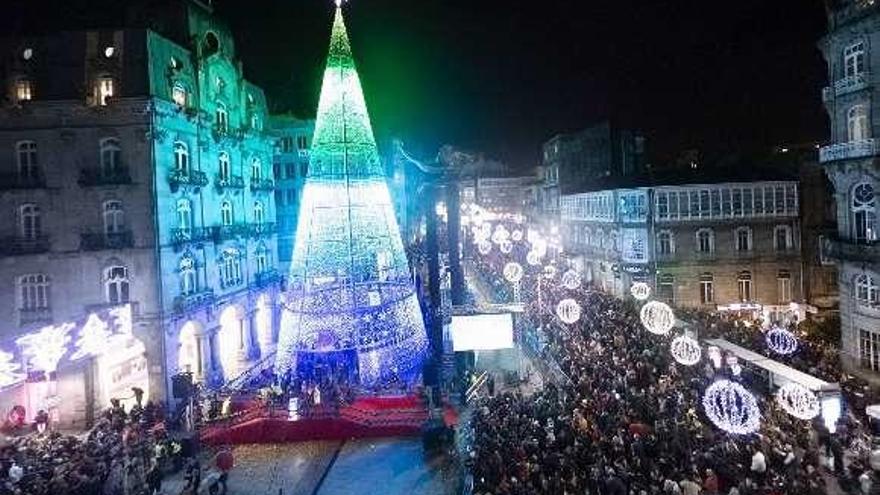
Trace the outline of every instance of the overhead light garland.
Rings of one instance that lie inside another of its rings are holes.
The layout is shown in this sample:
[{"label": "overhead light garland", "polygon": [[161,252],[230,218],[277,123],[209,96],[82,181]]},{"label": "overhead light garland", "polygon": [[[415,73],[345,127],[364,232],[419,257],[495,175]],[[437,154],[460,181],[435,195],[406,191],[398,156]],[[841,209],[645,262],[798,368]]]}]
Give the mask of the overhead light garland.
[{"label": "overhead light garland", "polygon": [[685,335],[674,338],[670,345],[672,357],[679,363],[688,366],[692,366],[698,363],[701,358],[701,350],[698,340]]},{"label": "overhead light garland", "polygon": [[76,350],[73,354],[70,359],[77,360],[87,356],[98,356],[104,353],[110,344],[112,333],[108,324],[92,312],[87,319],[80,332],[79,337],[75,343]]},{"label": "overhead light garland", "polygon": [[667,304],[657,301],[650,301],[643,306],[640,311],[640,318],[643,325],[649,332],[659,335],[666,335],[673,327],[675,323],[675,317],[673,311]]},{"label": "overhead light garland", "polygon": [[765,340],[768,347],[772,352],[781,355],[789,355],[795,353],[798,348],[798,339],[793,333],[780,327],[776,326],[768,331],[765,336]]},{"label": "overhead light garland", "polygon": [[518,283],[522,278],[524,274],[524,270],[522,266],[518,263],[514,262],[510,262],[505,265],[503,272],[504,276],[510,283]]},{"label": "overhead light garland", "polygon": [[792,382],[784,385],[779,389],[776,395],[777,403],[787,412],[791,415],[799,419],[806,420],[810,420],[821,414],[821,405],[816,395],[809,389],[797,383]]},{"label": "overhead light garland", "polygon": [[732,434],[750,434],[756,432],[760,427],[761,417],[756,398],[740,384],[727,380],[718,380],[708,387],[704,394],[702,402],[707,417],[719,428]]}]

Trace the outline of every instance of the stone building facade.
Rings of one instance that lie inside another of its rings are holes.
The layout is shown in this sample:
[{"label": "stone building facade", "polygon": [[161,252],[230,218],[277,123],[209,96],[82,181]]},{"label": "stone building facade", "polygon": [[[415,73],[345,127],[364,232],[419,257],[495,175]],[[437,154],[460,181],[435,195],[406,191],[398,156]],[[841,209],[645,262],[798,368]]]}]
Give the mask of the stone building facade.
[{"label": "stone building facade", "polygon": [[880,57],[880,4],[866,0],[828,0],[829,33],[818,43],[827,63],[830,85],[822,90],[822,98],[830,119],[831,134],[828,145],[820,148],[820,161],[834,186],[837,215],[837,232],[826,241],[827,254],[836,261],[839,275],[842,345],[843,362],[849,369],[877,382],[880,365],[880,242],[878,218],[878,193],[880,189],[880,169],[877,158],[880,153],[880,142],[874,136],[880,135],[880,113],[877,108]]},{"label": "stone building facade", "polygon": [[264,92],[244,79],[231,34],[204,3],[187,1],[159,5],[148,19],[169,18],[162,31],[140,28],[82,31],[4,40],[0,46],[8,98],[0,113],[0,172],[0,203],[8,214],[0,226],[6,241],[0,253],[0,312],[6,321],[0,332],[0,348],[14,355],[31,378],[25,384],[15,383],[2,392],[12,399],[2,405],[25,402],[34,408],[49,408],[58,421],[70,424],[88,420],[95,413],[84,409],[104,406],[110,395],[100,390],[107,371],[78,364],[72,357],[79,324],[71,325],[71,342],[58,362],[57,391],[37,393],[32,373],[41,371],[15,342],[43,328],[84,321],[104,306],[132,305],[133,337],[141,350],[128,368],[146,369],[133,382],[113,383],[115,396],[130,394],[129,385],[146,389],[148,400],[172,400],[171,376],[188,371],[198,380],[213,386],[234,378],[273,352],[277,329],[279,278],[272,162],[274,140],[265,129],[268,118]]},{"label": "stone building facade", "polygon": [[299,213],[300,199],[309,165],[309,150],[314,130],[314,120],[304,120],[288,115],[275,115],[270,120],[273,135],[276,139],[276,152],[274,156],[274,174],[276,182],[275,201],[277,212],[278,240],[278,269],[283,276],[287,275],[292,256],[296,227]]}]

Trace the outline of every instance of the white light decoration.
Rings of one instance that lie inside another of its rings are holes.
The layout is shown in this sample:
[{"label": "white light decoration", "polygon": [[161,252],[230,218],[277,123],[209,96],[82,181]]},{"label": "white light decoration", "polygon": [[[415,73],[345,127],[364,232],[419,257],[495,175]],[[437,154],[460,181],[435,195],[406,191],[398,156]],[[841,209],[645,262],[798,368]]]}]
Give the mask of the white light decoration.
[{"label": "white light decoration", "polygon": [[698,341],[686,335],[682,335],[674,339],[671,344],[671,353],[676,362],[688,366],[692,366],[698,363],[701,358],[701,349]]},{"label": "white light decoration", "polygon": [[708,387],[703,397],[703,407],[708,418],[719,428],[732,434],[748,434],[756,432],[760,427],[761,417],[756,398],[745,388],[740,384],[726,380],[718,380]]},{"label": "white light decoration", "polygon": [[556,275],[557,271],[556,267],[552,265],[548,265],[544,267],[543,272],[544,277],[548,279],[552,279]]},{"label": "white light decoration", "polygon": [[523,232],[520,230],[514,230],[511,235],[511,238],[514,242],[518,242],[522,241],[523,237]]},{"label": "white light decoration", "polygon": [[509,232],[503,225],[499,224],[496,227],[494,232],[491,237],[492,242],[496,244],[500,244],[508,240],[510,236]]},{"label": "white light decoration", "polygon": [[23,380],[25,376],[23,373],[20,373],[20,364],[14,361],[14,356],[10,353],[0,351],[0,389],[19,382]]},{"label": "white light decoration", "polygon": [[486,223],[481,224],[480,228],[481,236],[482,239],[486,239],[488,240],[491,236],[493,231],[492,226],[492,224],[488,222],[484,222]]},{"label": "white light decoration", "polygon": [[67,346],[70,340],[70,332],[74,326],[73,322],[64,324],[44,327],[38,331],[18,338],[15,342],[22,347],[22,352],[32,368],[49,373],[55,372],[61,359],[67,352]]},{"label": "white light decoration", "polygon": [[797,383],[792,382],[784,385],[779,389],[776,395],[777,403],[787,412],[798,419],[809,420],[813,419],[821,413],[821,406],[819,400],[813,392],[804,386]]},{"label": "white light decoration", "polygon": [[712,345],[707,348],[707,356],[710,361],[715,369],[720,369],[722,365],[722,356],[720,348],[716,346]]},{"label": "white light decoration", "polygon": [[821,401],[821,411],[823,423],[829,431],[832,434],[836,432],[837,423],[840,418],[842,413],[841,400],[839,395],[834,395],[832,396],[823,397]]},{"label": "white light decoration", "polygon": [[581,286],[581,278],[579,273],[575,270],[571,269],[564,272],[561,279],[563,286],[570,290],[574,290]]},{"label": "white light decoration", "polygon": [[103,354],[107,349],[111,339],[112,333],[107,323],[100,318],[95,313],[91,313],[80,331],[79,337],[75,343],[76,350],[70,359],[75,360],[90,356],[98,356]]},{"label": "white light decoration", "polygon": [[487,255],[491,252],[492,248],[492,243],[487,241],[483,241],[478,244],[478,251],[483,255]]},{"label": "white light decoration", "polygon": [[524,274],[524,270],[522,266],[518,263],[514,262],[510,262],[505,265],[503,272],[504,276],[510,283],[515,283],[519,282],[522,278]]},{"label": "white light decoration", "polygon": [[637,300],[642,301],[646,300],[650,297],[651,293],[651,289],[649,285],[644,282],[634,282],[631,286],[630,291],[632,296]]},{"label": "white light decoration", "polygon": [[781,355],[790,355],[797,351],[798,345],[797,337],[791,332],[780,327],[773,327],[765,334],[765,340],[769,349],[775,353]]},{"label": "white light decoration", "polygon": [[659,335],[666,335],[673,327],[675,323],[675,317],[673,311],[667,304],[657,301],[650,301],[641,308],[640,314],[640,318],[643,325],[649,332]]},{"label": "white light decoration", "polygon": [[580,319],[582,308],[574,299],[562,299],[557,305],[556,309],[556,313],[560,320],[567,324],[572,324],[576,322]]},{"label": "white light decoration", "polygon": [[535,251],[529,251],[526,256],[526,261],[530,266],[536,266],[540,265],[541,261],[541,256]]},{"label": "white light decoration", "polygon": [[511,241],[509,240],[503,240],[499,245],[499,250],[504,254],[508,254],[512,251],[513,245]]}]

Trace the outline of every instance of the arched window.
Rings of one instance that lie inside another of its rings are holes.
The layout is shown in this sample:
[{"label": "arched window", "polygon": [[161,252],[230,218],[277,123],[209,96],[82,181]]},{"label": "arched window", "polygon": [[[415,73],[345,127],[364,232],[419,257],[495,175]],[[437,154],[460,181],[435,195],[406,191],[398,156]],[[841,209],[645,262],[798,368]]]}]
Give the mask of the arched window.
[{"label": "arched window", "polygon": [[253,158],[251,162],[251,170],[252,178],[258,180],[262,179],[262,166],[261,162],[259,158]]},{"label": "arched window", "polygon": [[100,141],[100,158],[102,174],[106,177],[113,176],[117,174],[121,165],[121,149],[118,138],[107,138]]},{"label": "arched window", "polygon": [[736,251],[743,252],[752,251],[752,230],[748,227],[739,227],[734,230],[735,247]]},{"label": "arched window", "polygon": [[26,181],[30,181],[39,179],[39,170],[37,150],[37,144],[33,141],[21,141],[16,144],[18,172],[19,178]]},{"label": "arched window", "polygon": [[19,310],[30,311],[50,308],[50,281],[48,276],[44,274],[29,274],[19,277],[18,281],[19,295],[20,299],[19,304]]},{"label": "arched window", "polygon": [[588,227],[584,227],[583,232],[583,241],[584,245],[588,245],[586,246],[592,245],[593,239],[592,232],[590,228]]},{"label": "arched window", "polygon": [[120,304],[129,302],[129,282],[128,271],[125,266],[118,265],[108,267],[104,272],[104,280],[106,301],[111,304]]},{"label": "arched window", "polygon": [[714,277],[712,273],[705,272],[700,277],[700,296],[701,304],[710,304],[714,303]]},{"label": "arched window", "polygon": [[186,198],[182,198],[177,201],[176,211],[177,213],[177,225],[179,230],[188,230],[192,228],[192,212],[191,201]]},{"label": "arched window", "polygon": [[224,133],[228,131],[228,113],[225,104],[221,102],[218,102],[215,111],[215,125],[218,132]]},{"label": "arched window", "polygon": [[852,236],[854,241],[858,243],[867,243],[877,241],[877,228],[876,199],[875,189],[871,184],[865,183],[860,183],[855,186],[852,191],[851,209],[852,217]]},{"label": "arched window", "polygon": [[234,221],[234,212],[232,203],[228,200],[224,200],[221,204],[221,224],[225,226],[233,225]]},{"label": "arched window", "polygon": [[239,250],[230,248],[223,251],[219,265],[220,267],[221,283],[224,288],[234,286],[241,284],[243,280],[241,266],[241,256]]},{"label": "arched window", "polygon": [[779,225],[774,228],[774,246],[776,251],[787,251],[793,249],[793,241],[791,227],[786,225]]},{"label": "arched window", "polygon": [[852,77],[863,74],[865,70],[865,45],[864,41],[858,41],[845,47],[843,54],[844,62],[844,75],[847,77]]},{"label": "arched window", "polygon": [[195,260],[191,254],[187,253],[181,258],[178,269],[181,283],[181,293],[184,295],[192,294],[198,291],[198,281],[196,269],[197,267]]},{"label": "arched window", "polygon": [[174,143],[174,152],[175,170],[182,174],[188,174],[190,170],[188,147],[185,143],[179,141]]},{"label": "arched window", "polygon": [[230,177],[231,173],[230,166],[230,161],[229,156],[227,152],[224,151],[219,154],[218,160],[219,176],[221,180],[228,181]]},{"label": "arched window", "polygon": [[662,256],[666,255],[670,255],[674,253],[674,237],[672,232],[664,230],[665,231],[660,231],[657,235],[657,243],[656,247],[658,255]]},{"label": "arched window", "polygon": [[601,228],[597,228],[595,232],[595,234],[593,238],[593,245],[598,248],[601,248],[603,244],[604,238],[604,232]]},{"label": "arched window", "polygon": [[741,302],[746,302],[751,301],[753,297],[752,278],[751,272],[747,271],[742,271],[738,276],[738,288],[739,298]]},{"label": "arched window", "polygon": [[618,232],[615,230],[610,233],[611,238],[611,242],[612,248],[615,252],[619,252],[619,239]]},{"label": "arched window", "polygon": [[868,118],[868,109],[866,104],[856,104],[849,109],[847,113],[848,135],[848,140],[851,142],[862,141],[870,138],[871,136]]},{"label": "arched window", "polygon": [[867,273],[864,273],[855,278],[855,291],[857,303],[861,306],[877,309],[880,305],[880,289],[877,284],[877,278]]},{"label": "arched window", "polygon": [[697,231],[696,236],[696,242],[697,252],[705,254],[714,253],[714,230],[707,228],[702,228]]},{"label": "arched window", "polygon": [[259,201],[255,201],[254,206],[254,222],[257,224],[263,224],[265,220],[265,215],[263,203]]},{"label": "arched window", "polygon": [[179,82],[175,82],[172,88],[172,99],[174,103],[181,107],[185,107],[187,103],[188,93],[186,87],[183,83]]},{"label": "arched window", "polygon": [[266,273],[269,269],[269,254],[268,250],[262,242],[257,248],[255,252],[255,259],[256,273]]},{"label": "arched window", "polygon": [[22,205],[19,209],[20,217],[20,234],[23,239],[30,240],[34,240],[41,236],[42,230],[41,212],[39,206],[32,203]]},{"label": "arched window", "polygon": [[115,94],[115,81],[113,77],[108,76],[98,77],[95,83],[95,100],[99,106],[107,106],[111,99]]},{"label": "arched window", "polygon": [[103,203],[103,211],[104,231],[106,234],[121,233],[124,229],[124,212],[122,202],[118,200],[108,200]]}]

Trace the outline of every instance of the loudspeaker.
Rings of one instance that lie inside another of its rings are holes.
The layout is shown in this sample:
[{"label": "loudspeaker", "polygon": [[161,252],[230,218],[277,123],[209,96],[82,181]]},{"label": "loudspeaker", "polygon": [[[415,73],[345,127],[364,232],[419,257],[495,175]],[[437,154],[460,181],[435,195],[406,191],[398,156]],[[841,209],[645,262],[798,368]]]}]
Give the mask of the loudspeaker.
[{"label": "loudspeaker", "polygon": [[172,382],[172,393],[174,398],[179,399],[185,399],[191,396],[193,390],[192,375],[188,372],[184,372],[172,376],[171,380]]}]

